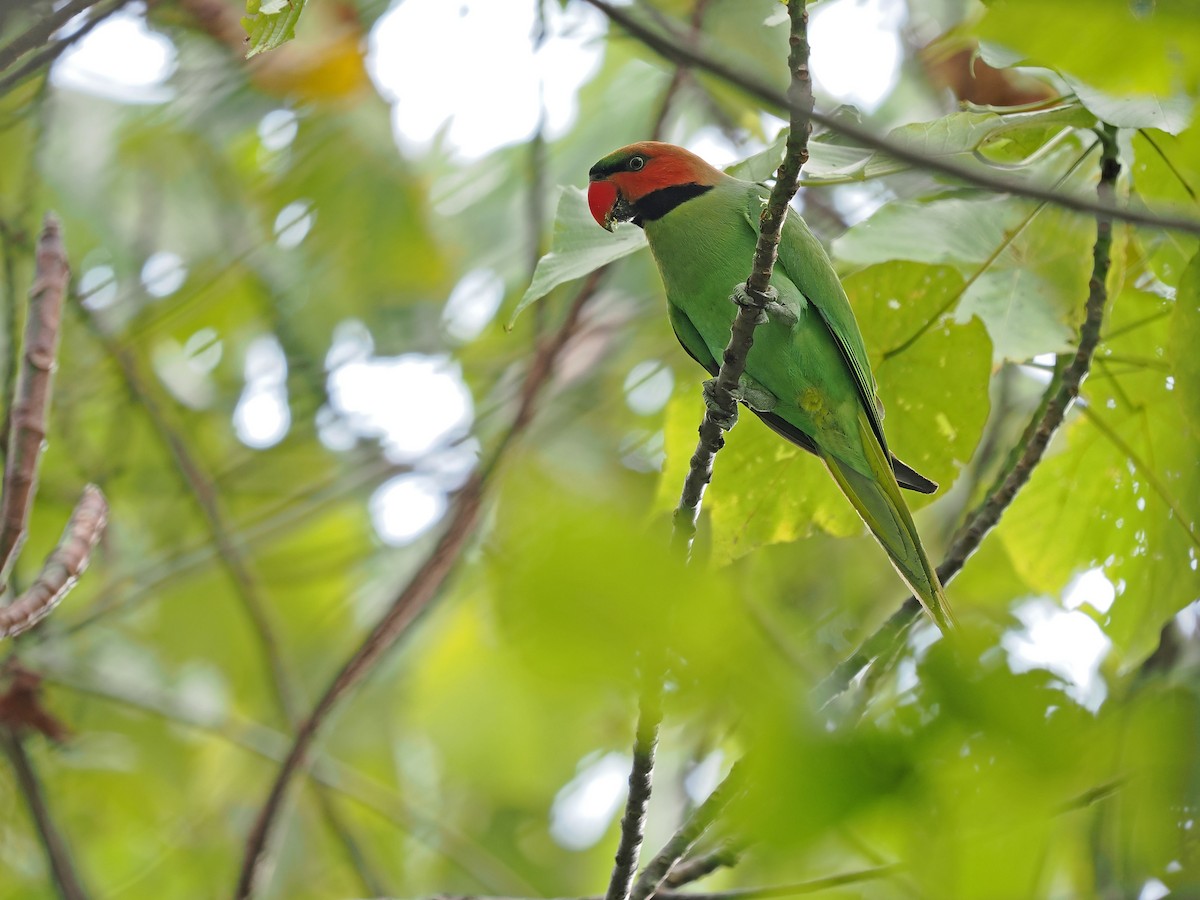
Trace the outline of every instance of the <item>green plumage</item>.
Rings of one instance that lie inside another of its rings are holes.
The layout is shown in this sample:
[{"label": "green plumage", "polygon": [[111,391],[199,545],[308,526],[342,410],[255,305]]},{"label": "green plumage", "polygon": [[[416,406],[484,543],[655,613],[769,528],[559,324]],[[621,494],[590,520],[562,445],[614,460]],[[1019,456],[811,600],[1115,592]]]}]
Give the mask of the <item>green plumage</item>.
[{"label": "green plumage", "polygon": [[[882,412],[862,337],[843,289],[825,251],[794,210],[786,218],[772,280],[780,301],[795,317],[775,315],[756,330],[746,369],[746,384],[753,389],[765,389],[775,402],[755,411],[776,431],[819,456],[892,560],[897,569],[943,631],[953,626],[953,617],[900,491],[897,475],[908,488],[930,493],[937,486],[890,456],[882,426]],[[665,285],[671,323],[686,351],[712,374],[716,373],[737,308],[729,299],[734,286],[747,277],[759,230],[759,217],[768,193],[764,186],[722,176],[708,191],[684,201],[660,217],[644,222],[644,229]]]}]

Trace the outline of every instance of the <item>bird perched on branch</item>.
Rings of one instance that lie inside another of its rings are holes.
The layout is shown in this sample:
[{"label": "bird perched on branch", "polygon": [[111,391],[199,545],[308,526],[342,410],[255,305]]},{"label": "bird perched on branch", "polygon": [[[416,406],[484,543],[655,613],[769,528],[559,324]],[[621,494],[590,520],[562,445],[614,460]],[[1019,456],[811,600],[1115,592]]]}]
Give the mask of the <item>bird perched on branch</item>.
[{"label": "bird perched on branch", "polygon": [[[794,210],[785,219],[771,282],[778,296],[767,305],[767,321],[757,328],[736,398],[756,413],[773,431],[822,459],[841,488],[890,557],[897,570],[943,632],[955,624],[936,573],[925,551],[899,487],[931,494],[938,486],[890,454],[883,428],[883,413],[862,337],[846,295],[823,247]],[[765,186],[732,178],[681,147],[659,142],[641,142],[619,149],[597,162],[589,172],[588,206],[597,222],[610,231],[618,221],[630,221],[643,228],[665,287],[670,321],[683,349],[715,378],[737,309],[731,299],[750,269],[768,191]],[[709,381],[704,392],[711,411],[721,417]],[[732,427],[733,418],[726,416],[722,427]]]}]

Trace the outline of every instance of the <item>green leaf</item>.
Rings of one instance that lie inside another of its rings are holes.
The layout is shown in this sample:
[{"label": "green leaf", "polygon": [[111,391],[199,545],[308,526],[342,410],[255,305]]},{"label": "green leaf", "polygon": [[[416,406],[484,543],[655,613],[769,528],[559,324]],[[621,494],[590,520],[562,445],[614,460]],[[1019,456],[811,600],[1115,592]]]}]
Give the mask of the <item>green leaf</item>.
[{"label": "green leaf", "polygon": [[275,49],[295,37],[295,29],[307,0],[247,0],[247,16],[242,18],[242,23],[247,32],[249,45],[245,58],[250,58],[262,52]]},{"label": "green leaf", "polygon": [[598,227],[590,212],[584,192],[573,186],[564,186],[560,190],[550,251],[539,260],[531,284],[519,302],[507,326],[511,328],[520,314],[529,306],[560,285],[587,275],[601,267],[639,250],[647,244],[641,229],[631,225],[621,225],[611,234]]},{"label": "green leaf", "polygon": [[[954,266],[972,281],[957,306],[957,319],[964,322],[976,314],[986,325],[998,358],[1024,360],[1040,353],[1064,351],[1071,343],[1087,290],[1090,251],[1095,227],[1087,218],[1049,206],[1039,209],[1034,203],[1001,198],[973,199],[946,197],[933,201],[892,202],[833,242],[834,256],[850,264],[867,265],[899,259]],[[1064,183],[1063,190],[1077,190],[1094,175],[1085,165]]]},{"label": "green leaf", "polygon": [[[975,153],[986,153],[989,157],[996,156],[998,149],[1010,148],[1003,156],[1006,163],[1017,164],[1064,129],[1091,127],[1096,118],[1079,104],[1065,104],[1042,110],[1004,114],[994,112],[960,111],[932,121],[908,124],[894,129],[887,135],[890,141],[924,157],[939,159],[961,157],[972,160]],[[914,167],[884,153],[847,145],[841,138],[826,132],[810,141],[810,162],[804,169],[804,184],[843,183],[881,177],[909,170]],[[1019,155],[1011,154],[1012,147],[1020,148]]]},{"label": "green leaf", "polygon": [[923,505],[949,489],[973,454],[988,418],[992,349],[985,325],[976,316],[957,324],[944,313],[962,292],[964,279],[952,268],[899,261],[870,267],[847,278],[844,284],[860,323],[887,414],[884,425],[890,447],[895,454],[941,486],[934,497],[905,493],[910,507]]},{"label": "green leaf", "polygon": [[1000,533],[1018,574],[1037,591],[1056,594],[1080,570],[1100,565],[1117,590],[1117,600],[1099,622],[1123,654],[1126,667],[1136,664],[1157,645],[1160,629],[1173,614],[1196,599],[1196,561],[1200,554],[1200,458],[1192,441],[1181,439],[1178,394],[1197,390],[1194,382],[1182,383],[1181,374],[1164,371],[1162,348],[1168,343],[1173,323],[1168,302],[1153,295],[1130,291],[1117,298],[1106,329],[1116,337],[1101,346],[1083,390],[1083,413],[1067,428],[1066,446],[1056,445],[1002,519]]},{"label": "green leaf", "polygon": [[1200,438],[1200,353],[1197,349],[1200,345],[1200,252],[1192,260],[1183,274],[1178,287],[1174,311],[1171,318],[1169,350],[1174,369],[1176,395],[1184,416],[1196,438]]},{"label": "green leaf", "polygon": [[1160,97],[1151,95],[1131,96],[1115,96],[1068,77],[1070,84],[1085,107],[1106,123],[1123,128],[1155,128],[1172,135],[1177,135],[1187,127],[1191,120],[1194,109],[1194,98],[1181,95]]},{"label": "green leaf", "polygon": [[1116,96],[1143,95],[1172,96],[1181,88],[1192,92],[1200,82],[1200,57],[1194,50],[1200,43],[1200,21],[1194,0],[1158,0],[1152,3],[1131,3],[1126,0],[1004,0],[992,3],[975,30],[978,37],[1013,50],[1024,64],[1047,66]]}]

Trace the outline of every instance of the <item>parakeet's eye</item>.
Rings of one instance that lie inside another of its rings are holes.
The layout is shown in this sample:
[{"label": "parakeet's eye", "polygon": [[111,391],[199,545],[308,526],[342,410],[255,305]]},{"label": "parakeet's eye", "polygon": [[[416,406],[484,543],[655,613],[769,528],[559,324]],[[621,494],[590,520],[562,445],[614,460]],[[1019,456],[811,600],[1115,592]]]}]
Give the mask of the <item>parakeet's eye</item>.
[{"label": "parakeet's eye", "polygon": [[645,159],[640,156],[634,156],[629,159],[628,166],[629,170],[634,171],[639,171],[645,166]]}]

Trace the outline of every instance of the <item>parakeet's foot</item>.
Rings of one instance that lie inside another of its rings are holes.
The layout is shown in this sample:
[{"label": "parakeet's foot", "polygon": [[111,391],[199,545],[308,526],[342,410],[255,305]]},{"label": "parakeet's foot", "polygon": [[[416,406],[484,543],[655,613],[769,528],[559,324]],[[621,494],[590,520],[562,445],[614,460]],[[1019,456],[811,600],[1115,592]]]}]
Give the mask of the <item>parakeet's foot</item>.
[{"label": "parakeet's foot", "polygon": [[792,310],[778,300],[778,293],[774,287],[770,286],[760,295],[756,296],[750,293],[748,285],[743,282],[735,286],[731,300],[740,307],[759,310],[760,314],[757,324],[764,324],[769,320],[790,328],[797,324],[798,318]]},{"label": "parakeet's foot", "polygon": [[731,430],[737,420],[736,402],[743,403],[758,412],[770,412],[778,403],[778,398],[770,391],[750,376],[743,374],[738,385],[731,393],[735,403],[731,412],[723,407],[716,393],[716,379],[710,379],[704,382],[703,389],[706,406],[712,415],[715,422],[724,430]]},{"label": "parakeet's foot", "polygon": [[738,419],[737,402],[739,392],[734,391],[734,401],[731,407],[726,408],[716,392],[717,378],[705,380],[703,386],[703,393],[705,404],[709,414],[715,423],[724,431],[731,431]]}]

